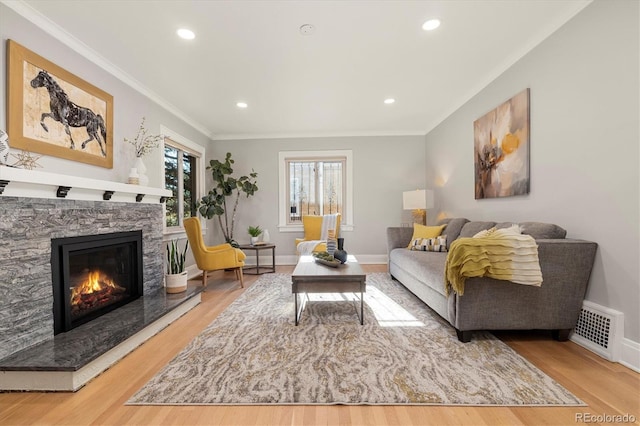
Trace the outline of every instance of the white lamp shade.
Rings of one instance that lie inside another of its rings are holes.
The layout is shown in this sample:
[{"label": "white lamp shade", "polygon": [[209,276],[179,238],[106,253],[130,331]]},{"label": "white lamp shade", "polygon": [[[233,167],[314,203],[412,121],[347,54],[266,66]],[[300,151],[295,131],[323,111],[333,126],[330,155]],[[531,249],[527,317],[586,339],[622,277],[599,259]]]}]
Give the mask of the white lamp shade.
[{"label": "white lamp shade", "polygon": [[403,192],[403,209],[407,210],[426,209],[434,207],[434,194],[432,190],[416,190],[412,191],[407,191]]}]

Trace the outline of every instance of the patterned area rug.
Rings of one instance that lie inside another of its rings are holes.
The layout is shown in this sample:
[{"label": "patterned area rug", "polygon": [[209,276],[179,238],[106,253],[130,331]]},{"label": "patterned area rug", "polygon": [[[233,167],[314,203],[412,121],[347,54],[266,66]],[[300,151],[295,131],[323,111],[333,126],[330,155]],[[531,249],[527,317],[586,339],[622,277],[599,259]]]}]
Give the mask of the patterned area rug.
[{"label": "patterned area rug", "polygon": [[367,275],[367,292],[365,296],[365,325],[361,326],[358,319],[359,302],[355,295],[323,294],[310,295],[299,326],[294,326],[294,302],[289,274],[265,274],[233,303],[161,371],[127,402],[132,405],[282,404],[383,404],[482,405],[584,405],[580,400],[489,333],[475,333],[472,342],[464,344],[457,340],[454,329],[386,273],[376,273]]}]

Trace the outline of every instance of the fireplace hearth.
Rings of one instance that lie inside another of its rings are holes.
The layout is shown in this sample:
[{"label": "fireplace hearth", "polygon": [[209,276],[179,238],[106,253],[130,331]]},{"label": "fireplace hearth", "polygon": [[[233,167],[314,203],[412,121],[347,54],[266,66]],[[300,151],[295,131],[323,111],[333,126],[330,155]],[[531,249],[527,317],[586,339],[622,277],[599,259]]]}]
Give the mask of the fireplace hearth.
[{"label": "fireplace hearth", "polygon": [[142,231],[114,233],[52,239],[51,263],[54,304],[54,334],[66,332],[141,297],[143,290]]}]

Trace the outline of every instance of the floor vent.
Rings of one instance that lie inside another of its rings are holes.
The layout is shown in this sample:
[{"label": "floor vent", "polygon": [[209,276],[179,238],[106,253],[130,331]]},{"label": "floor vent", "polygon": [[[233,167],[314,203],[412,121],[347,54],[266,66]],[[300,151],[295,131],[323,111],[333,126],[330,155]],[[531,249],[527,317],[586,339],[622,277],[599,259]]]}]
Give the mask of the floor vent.
[{"label": "floor vent", "polygon": [[623,313],[596,304],[588,301],[584,301],[575,329],[571,337],[571,340],[607,359],[615,362],[619,360],[619,356],[621,340],[624,333],[624,320]]}]

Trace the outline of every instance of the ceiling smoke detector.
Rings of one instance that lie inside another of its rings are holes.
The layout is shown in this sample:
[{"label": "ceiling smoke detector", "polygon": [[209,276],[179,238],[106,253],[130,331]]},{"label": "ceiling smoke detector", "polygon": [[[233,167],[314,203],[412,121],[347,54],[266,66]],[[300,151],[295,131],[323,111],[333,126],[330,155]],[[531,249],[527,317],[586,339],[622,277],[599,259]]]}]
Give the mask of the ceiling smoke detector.
[{"label": "ceiling smoke detector", "polygon": [[310,24],[305,24],[301,26],[300,26],[299,30],[302,35],[311,35],[315,32],[315,28],[314,25]]}]

